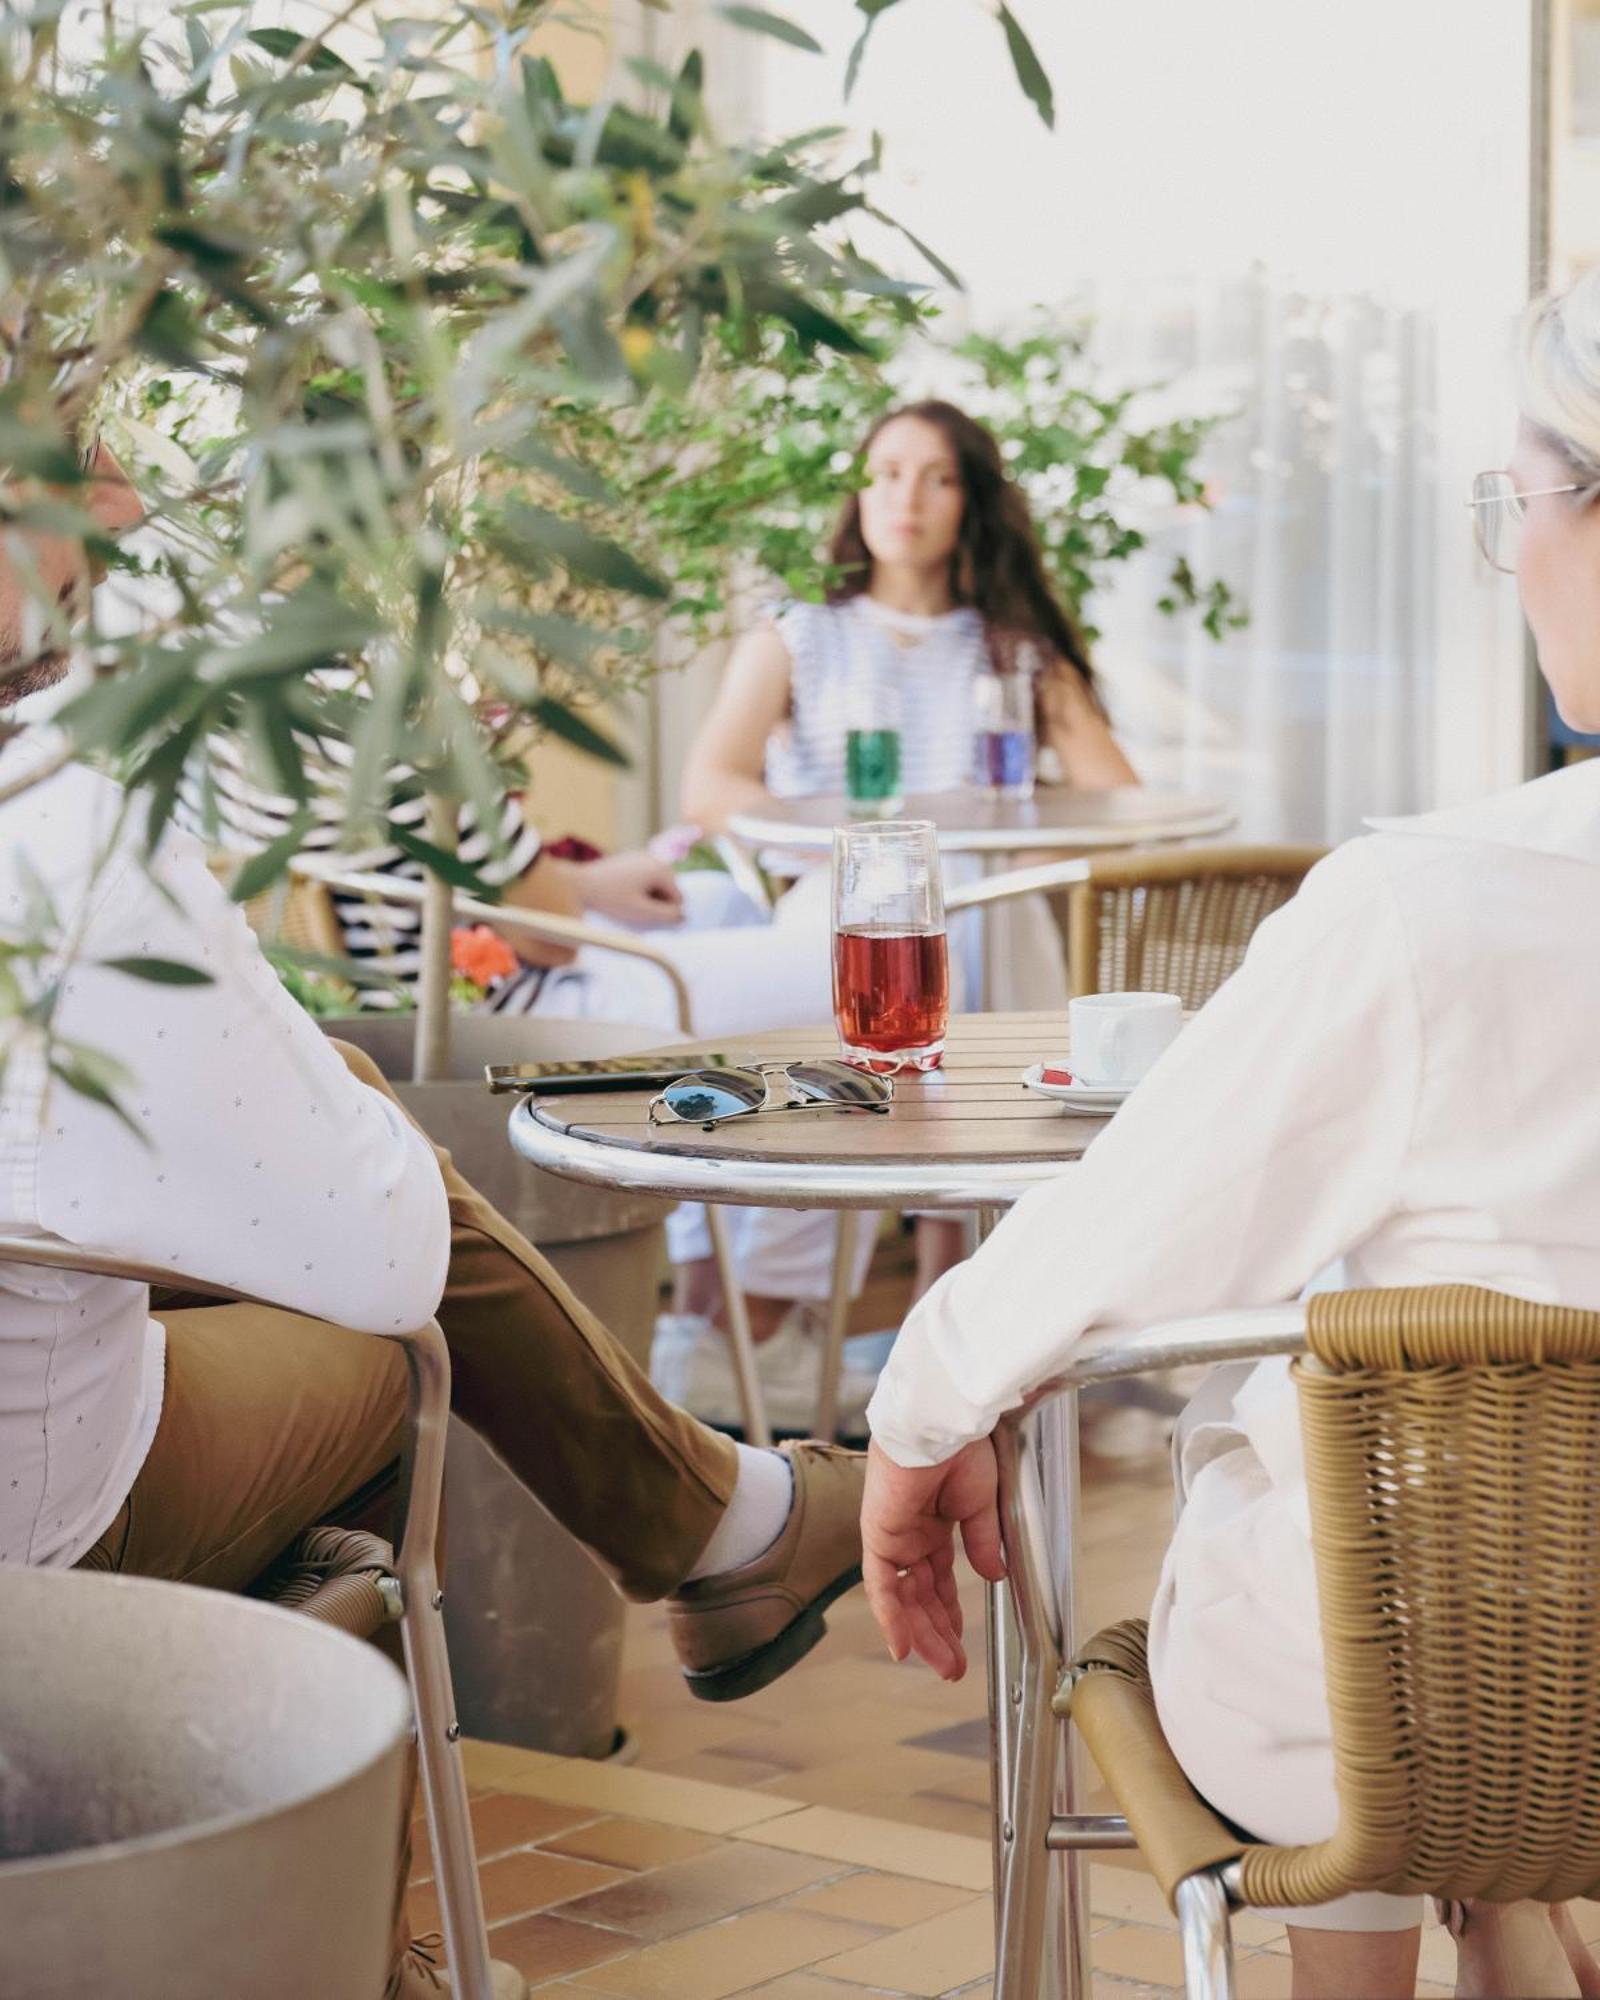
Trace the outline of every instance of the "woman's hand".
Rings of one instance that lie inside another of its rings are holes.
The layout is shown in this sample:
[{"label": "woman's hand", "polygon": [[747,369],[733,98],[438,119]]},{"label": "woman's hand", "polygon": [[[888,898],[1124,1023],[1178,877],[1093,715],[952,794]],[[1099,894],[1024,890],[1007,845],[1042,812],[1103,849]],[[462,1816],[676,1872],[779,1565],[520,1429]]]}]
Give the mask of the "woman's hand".
[{"label": "woman's hand", "polygon": [[683,921],[683,897],[674,868],[647,853],[633,852],[576,864],[576,887],[585,907],[630,928],[647,929],[677,925]]},{"label": "woman's hand", "polygon": [[959,1523],[967,1558],[978,1575],[995,1582],[1006,1576],[997,1505],[997,1464],[992,1441],[984,1437],[940,1464],[924,1468],[901,1468],[874,1442],[870,1448],[862,1514],[863,1578],[870,1607],[896,1662],[913,1652],[945,1680],[957,1681],[966,1673],[962,1614],[954,1567],[954,1532]]}]

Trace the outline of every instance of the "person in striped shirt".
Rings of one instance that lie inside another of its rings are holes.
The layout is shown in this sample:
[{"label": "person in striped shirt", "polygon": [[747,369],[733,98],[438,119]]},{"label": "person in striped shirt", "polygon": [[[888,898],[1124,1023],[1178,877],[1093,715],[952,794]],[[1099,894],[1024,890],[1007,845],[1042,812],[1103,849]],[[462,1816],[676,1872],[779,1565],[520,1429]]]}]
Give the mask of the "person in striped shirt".
[{"label": "person in striped shirt", "polygon": [[[673,869],[646,852],[576,860],[546,850],[540,835],[524,816],[520,794],[507,795],[492,837],[469,804],[458,815],[456,855],[511,905],[565,916],[589,914],[630,929],[652,929],[682,922],[683,898]],[[228,855],[252,856],[286,835],[294,821],[296,802],[255,785],[236,739],[218,734],[208,742],[210,820],[192,783],[184,790],[182,818]],[[423,879],[423,866],[391,838],[345,846],[350,749],[337,739],[323,738],[305,764],[312,795],[300,853],[341,872],[386,875],[410,883]],[[421,911],[416,902],[334,889],[331,897],[348,958],[386,977],[359,990],[363,1005],[381,1008],[396,1004],[395,986],[413,988],[419,976]],[[486,1005],[494,1011],[527,1012],[537,1004],[551,970],[573,963],[573,951],[510,932],[520,969],[490,992]],[[390,825],[423,836],[426,802],[417,798],[397,800],[389,814]]]}]

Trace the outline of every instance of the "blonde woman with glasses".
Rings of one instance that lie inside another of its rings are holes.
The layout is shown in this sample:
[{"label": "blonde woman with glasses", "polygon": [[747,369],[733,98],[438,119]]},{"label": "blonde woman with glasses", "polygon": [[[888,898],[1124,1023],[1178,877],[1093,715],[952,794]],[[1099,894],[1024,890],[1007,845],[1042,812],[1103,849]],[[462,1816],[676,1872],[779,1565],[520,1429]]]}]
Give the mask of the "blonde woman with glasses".
[{"label": "blonde woman with glasses", "polygon": [[[1060,1369],[1084,1331],[1291,1300],[1308,1287],[1471,1284],[1546,1303],[1600,1309],[1600,1123],[1592,1087],[1600,990],[1600,761],[1587,761],[1474,805],[1379,824],[1316,867],[1295,900],[1261,926],[1241,969],[1167,1053],[1075,1170],[1028,1195],[975,1257],[940,1281],[912,1312],[868,1409],[873,1441],[863,1519],[866,1588],[894,1657],[916,1653],[948,1680],[966,1668],[952,1566],[955,1528],[981,1574],[1001,1574],[992,1427]],[[1174,1463],[1181,1507],[1150,1618],[1151,1677],[1165,1734],[1198,1792],[1255,1838],[1292,1844],[1331,1836],[1337,1809],[1298,1407],[1285,1361],[1214,1371],[1180,1420]],[[1486,558],[1513,574],[1556,706],[1575,731],[1600,732],[1600,270],[1530,310],[1523,339],[1520,426],[1508,469],[1481,476],[1469,503]],[[1416,1990],[1421,1899],[1365,1895],[1279,1914],[1290,1928],[1295,2000],[1398,2000]],[[1467,1904],[1450,1908],[1463,1996],[1600,1996],[1600,1974],[1564,1906]]]}]

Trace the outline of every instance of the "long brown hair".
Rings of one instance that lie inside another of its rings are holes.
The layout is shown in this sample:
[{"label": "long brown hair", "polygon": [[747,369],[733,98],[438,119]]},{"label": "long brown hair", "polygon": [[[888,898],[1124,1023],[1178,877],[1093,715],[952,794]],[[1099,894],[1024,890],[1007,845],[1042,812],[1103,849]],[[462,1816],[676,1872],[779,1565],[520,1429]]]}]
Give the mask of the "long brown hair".
[{"label": "long brown hair", "polygon": [[[1083,634],[1050,583],[1025,497],[1007,473],[996,438],[984,425],[948,401],[933,398],[896,407],[879,418],[858,449],[863,458],[887,424],[910,417],[937,428],[955,455],[964,501],[957,542],[949,561],[949,587],[954,604],[974,607],[983,619],[988,647],[996,672],[1017,671],[1024,641],[1041,642],[1051,656],[1039,690],[1050,673],[1074,672],[1097,712],[1104,713]],[[874,561],[861,529],[860,493],[850,494],[831,538],[828,558],[842,576],[829,597],[835,604],[865,593],[870,587]]]}]

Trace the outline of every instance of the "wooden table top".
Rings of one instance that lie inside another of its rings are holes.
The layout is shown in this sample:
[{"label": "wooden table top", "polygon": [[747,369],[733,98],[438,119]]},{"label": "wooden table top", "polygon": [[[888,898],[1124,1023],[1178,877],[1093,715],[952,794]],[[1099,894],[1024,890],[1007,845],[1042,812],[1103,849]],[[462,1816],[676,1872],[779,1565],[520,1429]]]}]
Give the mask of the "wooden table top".
[{"label": "wooden table top", "polygon": [[[769,1114],[734,1120],[710,1133],[697,1126],[648,1124],[649,1091],[524,1100],[511,1115],[511,1138],[518,1151],[540,1166],[593,1184],[715,1200],[801,1206],[928,1206],[958,1210],[1005,1205],[1079,1156],[1106,1121],[1071,1114],[1023,1089],[1020,1074],[1035,1061],[1065,1055],[1068,1029],[1062,1012],[961,1015],[952,1019],[942,1070],[896,1075],[894,1103],[887,1114],[811,1112]],[[838,1055],[837,1034],[830,1025],[727,1039],[714,1052],[737,1062]],[[666,1052],[688,1069],[714,1045],[679,1043]]]},{"label": "wooden table top", "polygon": [[[1133,786],[1092,791],[1041,785],[1029,802],[997,800],[975,787],[907,797],[895,819],[931,821],[943,852],[1023,853],[1032,850],[1119,848],[1152,842],[1204,837],[1224,832],[1235,823],[1235,813],[1220,801],[1180,792]],[[832,795],[776,801],[772,807],[733,814],[729,829],[742,840],[758,846],[813,852],[830,849],[834,826],[850,823],[853,815],[845,797]]]}]

